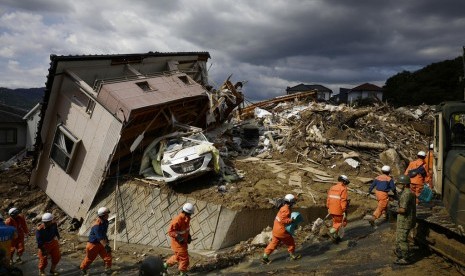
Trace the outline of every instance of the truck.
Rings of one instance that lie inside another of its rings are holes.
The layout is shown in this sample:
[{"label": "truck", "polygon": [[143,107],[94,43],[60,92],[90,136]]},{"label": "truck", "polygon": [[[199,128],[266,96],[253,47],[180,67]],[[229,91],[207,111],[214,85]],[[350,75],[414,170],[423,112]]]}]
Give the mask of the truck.
[{"label": "truck", "polygon": [[[428,246],[433,250],[465,268],[465,149],[465,100],[462,101],[444,102],[436,107],[434,118],[433,143],[433,178],[434,190],[437,196],[431,203],[426,205],[420,204],[417,208],[417,225],[415,237],[416,241]],[[464,48],[464,66],[465,64],[465,46]]]}]

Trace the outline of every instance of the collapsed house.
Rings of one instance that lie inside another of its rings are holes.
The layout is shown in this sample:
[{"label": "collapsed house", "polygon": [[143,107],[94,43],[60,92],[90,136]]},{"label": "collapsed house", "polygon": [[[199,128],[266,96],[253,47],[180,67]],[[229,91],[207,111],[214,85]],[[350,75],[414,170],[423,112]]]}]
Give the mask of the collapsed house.
[{"label": "collapsed house", "polygon": [[[141,163],[147,165],[139,172],[145,176],[157,174],[167,181],[176,180],[180,177],[193,176],[200,170],[199,164],[211,163],[218,170],[218,153],[202,134],[200,130],[217,125],[229,118],[229,113],[243,101],[240,83],[233,85],[228,78],[217,91],[208,85],[206,64],[210,56],[208,52],[193,52],[171,53],[150,52],[143,54],[113,55],[57,56],[52,54],[44,98],[42,103],[30,184],[39,186],[66,214],[83,223],[80,233],[84,235],[95,214],[94,209],[103,203],[115,211],[117,221],[124,220],[124,226],[112,238],[129,242],[168,246],[166,238],[153,238],[147,229],[147,219],[142,219],[142,214],[160,225],[160,232],[187,199],[173,199],[160,193],[159,189],[144,184],[143,189],[148,188],[147,195],[159,203],[158,214],[166,207],[168,215],[152,216],[154,211],[142,202],[146,197],[139,195],[132,185],[121,187],[117,184],[123,171],[130,175],[134,165]],[[126,217],[131,208],[137,208],[139,216]],[[144,227],[144,236],[150,238],[146,241],[140,241],[140,227]],[[207,232],[199,244],[211,239],[213,234]],[[158,158],[165,153],[171,153],[171,161]],[[181,158],[173,158],[182,151],[183,147],[187,148]],[[180,127],[188,131],[184,134],[175,132]],[[172,139],[154,143],[160,137]],[[212,241],[200,248],[212,248]],[[196,202],[197,208],[201,211],[200,205],[204,203]],[[217,247],[223,246],[223,241],[217,242]],[[130,197],[123,198],[125,190]],[[116,235],[124,230],[125,235]]]},{"label": "collapsed house", "polygon": [[81,218],[85,216],[104,179],[129,168],[133,159],[141,158],[144,148],[175,121],[205,128],[209,100],[204,88],[208,83],[206,65],[209,56],[208,52],[192,53],[159,53],[150,52],[145,54],[81,56],[60,56],[52,55],[42,108],[36,147],[35,163],[30,183],[42,188],[60,208],[72,217]]}]

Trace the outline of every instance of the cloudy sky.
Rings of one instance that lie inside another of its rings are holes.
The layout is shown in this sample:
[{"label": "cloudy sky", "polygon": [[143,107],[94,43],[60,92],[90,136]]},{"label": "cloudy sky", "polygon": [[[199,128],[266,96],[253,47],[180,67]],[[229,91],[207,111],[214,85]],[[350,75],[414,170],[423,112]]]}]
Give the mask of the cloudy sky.
[{"label": "cloudy sky", "polygon": [[341,87],[349,88],[367,82],[382,86],[389,77],[403,70],[416,70],[431,63],[454,58],[462,54],[462,47],[465,43],[465,0],[307,0],[268,0],[231,1],[215,0],[92,0],[0,0],[0,87],[17,88],[43,87],[47,76],[51,54],[63,55],[144,53],[150,51],[168,52],[187,51],[207,51],[211,54],[209,75],[213,85],[221,84],[228,75],[233,74],[232,81],[247,81],[244,90],[247,99],[254,101],[284,94],[286,87],[301,84],[321,84],[331,89],[336,95]]}]

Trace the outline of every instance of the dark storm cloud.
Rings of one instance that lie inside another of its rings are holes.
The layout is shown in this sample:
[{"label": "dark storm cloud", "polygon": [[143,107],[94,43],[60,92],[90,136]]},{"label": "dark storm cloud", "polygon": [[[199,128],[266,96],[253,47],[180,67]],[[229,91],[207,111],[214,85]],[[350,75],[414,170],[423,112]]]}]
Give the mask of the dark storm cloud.
[{"label": "dark storm cloud", "polygon": [[[233,79],[248,81],[244,89],[248,98],[256,100],[284,94],[285,87],[303,83],[317,83],[327,86],[337,93],[340,87],[351,87],[367,82],[382,86],[387,78],[403,70],[415,70],[431,63],[453,58],[459,55],[465,42],[465,0],[434,1],[426,0],[392,1],[354,0],[286,1],[282,0],[266,1],[241,0],[235,1],[207,0],[187,1],[124,1],[120,0],[80,1],[15,1],[7,0],[0,3],[0,38],[4,43],[0,47],[0,62],[9,64],[4,74],[13,79],[20,70],[30,70],[37,76],[42,69],[46,73],[46,63],[42,57],[54,52],[60,54],[106,54],[157,51],[209,51],[212,57],[208,64],[212,66],[209,72],[211,81],[219,84],[232,73]],[[28,62],[20,55],[29,52],[42,55],[31,69],[29,64],[35,58],[28,56]]]}]

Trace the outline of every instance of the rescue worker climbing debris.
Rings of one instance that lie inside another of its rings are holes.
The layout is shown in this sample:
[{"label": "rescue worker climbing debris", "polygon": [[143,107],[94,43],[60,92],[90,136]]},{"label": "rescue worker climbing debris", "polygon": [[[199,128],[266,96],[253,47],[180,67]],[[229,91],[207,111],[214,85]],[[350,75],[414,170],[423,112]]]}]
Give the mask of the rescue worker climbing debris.
[{"label": "rescue worker climbing debris", "polygon": [[4,269],[4,270],[8,270],[10,268],[11,250],[13,242],[13,240],[17,238],[17,232],[15,228],[11,226],[5,224],[4,220],[2,215],[0,213],[0,255],[2,255],[2,258],[0,260],[0,267]]},{"label": "rescue worker climbing debris", "polygon": [[286,245],[288,248],[289,255],[291,260],[296,260],[301,258],[301,256],[295,253],[295,243],[294,239],[290,233],[286,231],[286,226],[293,222],[291,215],[292,211],[291,210],[292,206],[297,202],[293,194],[287,194],[284,198],[284,204],[280,208],[275,218],[272,233],[272,240],[265,249],[263,254],[262,261],[265,265],[271,262],[269,258],[270,254],[277,248],[280,242]]},{"label": "rescue worker climbing debris", "polygon": [[24,243],[25,239],[29,232],[25,218],[20,212],[17,208],[11,208],[8,212],[10,217],[6,219],[5,224],[11,226],[15,227],[18,235],[19,236],[15,239],[13,241],[11,249],[11,263],[13,263],[13,258],[16,250],[17,257],[15,261],[17,263],[21,263],[22,261],[21,257],[25,249]]},{"label": "rescue worker climbing debris", "polygon": [[48,262],[48,256],[51,255],[51,262],[50,275],[60,275],[56,269],[57,265],[61,259],[61,255],[58,241],[60,238],[57,225],[53,220],[53,215],[50,213],[44,213],[42,216],[42,223],[37,227],[36,232],[36,237],[38,248],[38,252],[39,262],[38,266],[39,270],[39,275],[42,276],[48,275],[45,272]]},{"label": "rescue worker climbing debris", "polygon": [[348,207],[348,197],[347,186],[350,182],[346,175],[340,175],[338,178],[338,182],[334,185],[328,190],[327,204],[328,212],[332,217],[332,226],[329,230],[329,234],[330,238],[336,241],[340,240],[339,231],[341,227],[345,227],[347,224],[347,216],[346,212]]},{"label": "rescue worker climbing debris", "polygon": [[425,178],[425,184],[426,182],[431,189],[435,188],[434,187],[433,180],[433,166],[434,154],[433,149],[434,151],[434,145],[432,144],[429,145],[429,150],[425,159],[426,172],[427,174]]},{"label": "rescue worker climbing debris", "polygon": [[408,237],[410,230],[415,227],[416,209],[415,196],[409,188],[410,184],[410,177],[401,174],[397,182],[398,187],[402,190],[399,201],[399,204],[397,208],[393,208],[393,212],[397,213],[396,245],[395,253],[397,257],[395,264],[403,265],[411,263],[409,262],[410,253],[408,241]]},{"label": "rescue worker climbing debris", "polygon": [[368,191],[368,194],[371,194],[374,188],[377,187],[375,192],[378,203],[377,207],[372,216],[368,216],[366,217],[372,226],[376,225],[375,224],[375,220],[379,218],[383,215],[387,215],[387,210],[389,199],[388,192],[392,191],[395,197],[397,197],[397,193],[393,178],[390,175],[391,170],[390,166],[385,165],[381,168],[382,174],[376,177],[372,183]]},{"label": "rescue worker climbing debris", "polygon": [[98,217],[97,217],[92,226],[89,235],[88,241],[86,245],[86,255],[80,266],[82,276],[83,275],[88,275],[87,271],[89,267],[96,258],[98,255],[103,259],[105,267],[105,274],[112,274],[112,257],[111,252],[112,250],[109,244],[109,240],[107,234],[108,226],[109,224],[108,220],[110,211],[107,207],[100,207],[97,212]]},{"label": "rescue worker climbing debris", "polygon": [[169,267],[174,265],[174,264],[178,263],[178,269],[180,273],[179,275],[187,275],[188,266],[189,266],[188,244],[190,244],[192,240],[190,233],[190,223],[191,217],[195,211],[195,207],[190,203],[185,203],[182,207],[181,213],[172,220],[168,229],[168,234],[171,239],[171,247],[174,253],[163,265],[165,270]]},{"label": "rescue worker climbing debris", "polygon": [[425,160],[426,154],[424,151],[419,151],[417,154],[417,159],[409,163],[409,164],[404,174],[410,178],[410,188],[417,198],[416,204],[418,204],[418,197],[421,193],[423,189],[423,186],[425,182],[425,178],[427,175]]}]

